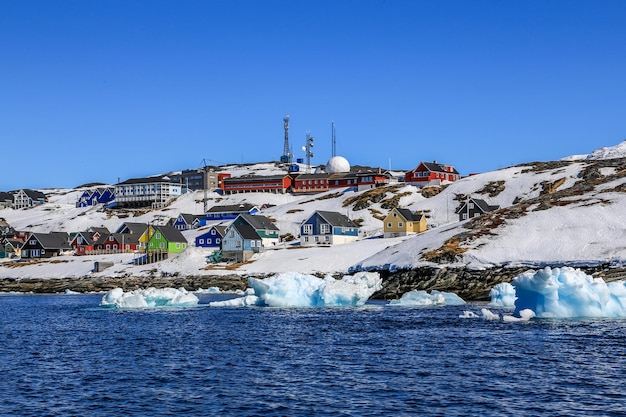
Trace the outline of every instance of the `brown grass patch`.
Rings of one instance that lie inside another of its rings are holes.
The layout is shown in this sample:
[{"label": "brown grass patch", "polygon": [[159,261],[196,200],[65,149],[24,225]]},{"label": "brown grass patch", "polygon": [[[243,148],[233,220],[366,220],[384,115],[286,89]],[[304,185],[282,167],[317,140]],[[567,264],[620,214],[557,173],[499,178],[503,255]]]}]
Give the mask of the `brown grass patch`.
[{"label": "brown grass patch", "polygon": [[455,262],[460,255],[467,251],[467,248],[460,247],[460,241],[458,237],[452,237],[445,242],[441,247],[435,250],[424,253],[423,259],[427,261],[441,263],[450,263]]}]

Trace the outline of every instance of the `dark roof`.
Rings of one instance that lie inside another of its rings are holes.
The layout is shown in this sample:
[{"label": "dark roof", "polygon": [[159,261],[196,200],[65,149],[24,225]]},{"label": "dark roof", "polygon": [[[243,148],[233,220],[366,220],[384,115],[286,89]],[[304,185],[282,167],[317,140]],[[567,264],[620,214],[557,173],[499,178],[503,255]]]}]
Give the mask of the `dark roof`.
[{"label": "dark roof", "polygon": [[286,174],[282,175],[259,176],[251,175],[246,176],[232,177],[224,178],[223,182],[259,182],[272,181],[281,180],[288,176],[287,172]]},{"label": "dark roof", "polygon": [[261,238],[253,227],[248,224],[244,223],[239,223],[241,224],[233,224],[232,227],[234,227],[244,240],[261,240]]},{"label": "dark roof", "polygon": [[230,212],[247,213],[256,206],[248,203],[244,203],[239,205],[230,205],[214,206],[210,208],[207,212],[215,213],[220,212]]},{"label": "dark roof", "polygon": [[310,179],[317,179],[322,178],[322,179],[330,177],[328,173],[301,173],[303,174],[296,175],[295,178],[299,180]]},{"label": "dark roof", "polygon": [[422,214],[413,213],[408,209],[400,208],[396,208],[396,209],[402,216],[405,220],[410,221],[420,221],[423,216]]},{"label": "dark roof", "polygon": [[191,214],[181,213],[177,218],[182,216],[184,220],[187,224],[191,224],[197,219],[202,218],[205,216],[203,215],[199,215]]},{"label": "dark roof", "polygon": [[30,189],[24,189],[20,190],[23,191],[26,195],[32,199],[38,200],[39,199],[45,199],[46,197],[47,196],[43,193],[42,192]]},{"label": "dark roof", "polygon": [[[452,166],[436,163],[438,162],[422,162],[422,163],[429,171],[438,172],[448,173],[451,172],[457,174],[458,174],[458,171]],[[452,168],[452,171],[448,171],[446,170],[446,166]]]},{"label": "dark roof", "polygon": [[342,214],[337,212],[323,211],[316,211],[316,213],[322,217],[326,221],[330,224],[334,226],[349,227],[354,227],[358,228],[359,226],[356,224],[346,216]]},{"label": "dark roof", "polygon": [[28,240],[34,237],[39,241],[44,249],[70,249],[68,234],[64,232],[51,232],[49,233],[32,233]]},{"label": "dark roof", "polygon": [[[473,202],[480,210],[484,213],[492,211],[499,209],[500,205],[489,205],[488,203],[481,199],[471,198],[469,201]],[[465,209],[467,202],[466,200],[455,212],[460,213],[465,210]]]},{"label": "dark roof", "polygon": [[148,224],[144,223],[143,223],[124,222],[116,231],[116,233],[121,233],[124,229],[128,229],[128,233],[133,234],[142,235],[148,228]]},{"label": "dark roof", "polygon": [[139,235],[126,233],[111,233],[110,236],[113,236],[116,241],[122,244],[138,244],[139,242]]},{"label": "dark roof", "polygon": [[273,224],[267,217],[260,215],[254,215],[242,213],[243,214],[238,215],[246,222],[256,230],[279,230],[278,227]]},{"label": "dark roof", "polygon": [[6,192],[0,192],[0,201],[13,201],[13,194]]},{"label": "dark roof", "polygon": [[180,242],[187,243],[186,239],[179,230],[172,226],[155,226],[155,230],[160,231],[164,237],[168,242]]},{"label": "dark roof", "polygon": [[171,179],[167,176],[154,176],[156,177],[136,178],[132,178],[116,184],[117,185],[135,184],[150,183],[158,183],[162,182],[169,183],[173,183],[177,184],[177,182]]}]

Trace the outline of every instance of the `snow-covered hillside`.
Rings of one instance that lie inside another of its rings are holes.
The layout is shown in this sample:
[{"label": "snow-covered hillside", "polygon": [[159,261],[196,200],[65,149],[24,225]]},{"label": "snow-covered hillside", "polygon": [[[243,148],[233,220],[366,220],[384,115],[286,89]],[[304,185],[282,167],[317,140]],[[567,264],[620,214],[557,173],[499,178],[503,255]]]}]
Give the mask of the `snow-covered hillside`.
[{"label": "snow-covered hillside", "polygon": [[[361,223],[361,241],[333,247],[304,248],[291,241],[257,255],[252,261],[233,269],[207,264],[208,250],[192,247],[182,254],[158,264],[143,266],[128,265],[133,255],[62,257],[32,265],[18,266],[0,263],[0,277],[21,277],[140,276],[154,273],[154,269],[167,273],[184,275],[259,274],[288,271],[330,273],[345,273],[352,269],[402,269],[430,265],[467,266],[476,270],[496,266],[589,265],[603,263],[626,264],[626,159],[626,142],[611,148],[603,148],[584,156],[567,158],[560,161],[531,163],[467,177],[441,189],[422,190],[403,184],[367,191],[344,190],[306,196],[294,196],[287,194],[251,193],[226,196],[209,192],[209,206],[251,203],[258,206],[270,205],[260,213],[273,219],[283,235],[298,236],[299,225],[316,210],[338,211]],[[77,232],[96,225],[114,230],[127,221],[163,224],[181,213],[200,214],[203,210],[204,192],[187,193],[165,209],[153,211],[106,211],[96,208],[76,208],[75,203],[83,190],[43,190],[50,198],[50,204],[24,210],[0,209],[0,215],[16,230]],[[391,239],[381,239],[383,228],[382,219],[394,205],[423,213],[428,218],[429,230],[416,236]],[[483,199],[490,205],[499,205],[500,209],[476,219],[460,222],[456,210],[467,197]],[[258,174],[268,175],[277,173],[276,165],[270,163],[228,168],[233,175]],[[101,273],[90,273],[94,261],[114,260],[115,265]],[[206,228],[183,232],[190,242]]]}]

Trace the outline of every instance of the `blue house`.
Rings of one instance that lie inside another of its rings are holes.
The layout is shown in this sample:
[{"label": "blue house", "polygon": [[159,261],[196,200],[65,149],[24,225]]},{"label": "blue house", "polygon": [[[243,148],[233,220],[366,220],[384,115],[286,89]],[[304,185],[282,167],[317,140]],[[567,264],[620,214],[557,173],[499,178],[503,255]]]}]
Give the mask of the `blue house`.
[{"label": "blue house", "polygon": [[216,225],[211,227],[208,231],[196,237],[195,242],[195,247],[211,248],[222,249],[222,240],[226,232],[227,226]]},{"label": "blue house", "polygon": [[96,198],[97,203],[102,204],[106,204],[114,200],[115,198],[115,192],[113,187],[103,187],[105,188],[100,188],[96,190],[98,194]]},{"label": "blue house", "polygon": [[93,192],[92,190],[85,190],[80,196],[76,204],[76,208],[82,207],[86,207],[91,205],[91,200]]},{"label": "blue house", "polygon": [[182,213],[174,220],[173,225],[176,229],[181,230],[185,230],[196,229],[206,224],[206,221],[203,215],[186,214]]},{"label": "blue house", "polygon": [[346,216],[337,212],[321,211],[317,211],[300,225],[301,245],[305,246],[320,245],[329,245],[340,244],[354,241],[358,239],[359,226]]},{"label": "blue house", "polygon": [[259,211],[257,207],[247,203],[244,203],[240,205],[234,205],[214,206],[207,211],[206,216],[207,221],[212,220],[234,220],[240,214],[253,214]]},{"label": "blue house", "polygon": [[262,247],[262,239],[252,226],[246,223],[234,224],[227,226],[222,242],[223,257],[226,259],[231,259],[237,262],[246,262],[256,253],[260,251]]}]

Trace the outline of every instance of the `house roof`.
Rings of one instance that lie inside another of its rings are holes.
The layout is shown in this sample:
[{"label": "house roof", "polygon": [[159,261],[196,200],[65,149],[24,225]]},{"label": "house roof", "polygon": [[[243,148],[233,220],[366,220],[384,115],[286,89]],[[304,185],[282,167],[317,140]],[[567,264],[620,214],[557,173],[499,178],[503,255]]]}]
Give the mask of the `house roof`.
[{"label": "house roof", "polygon": [[197,219],[202,218],[205,216],[203,215],[198,215],[192,214],[182,213],[176,218],[182,217],[186,224],[191,224]]},{"label": "house roof", "polygon": [[121,233],[124,229],[128,229],[128,233],[132,234],[136,234],[140,237],[148,228],[148,224],[144,223],[143,223],[124,222],[116,231],[116,233]]},{"label": "house roof", "polygon": [[179,230],[172,226],[155,226],[155,230],[160,231],[164,238],[169,242],[178,242],[187,243],[186,239]]},{"label": "house roof", "polygon": [[299,180],[314,179],[320,179],[328,178],[330,174],[326,173],[303,173],[298,175],[297,176],[296,174],[295,179]]},{"label": "house roof", "polygon": [[40,199],[45,199],[46,195],[42,192],[30,189],[23,189],[19,191],[23,191],[29,198],[37,200]]},{"label": "house roof", "polygon": [[6,192],[0,192],[0,201],[13,201],[13,194]]},{"label": "house roof", "polygon": [[424,215],[411,212],[409,209],[401,208],[396,208],[396,211],[407,221],[420,221]]},{"label": "house roof", "polygon": [[267,217],[260,215],[254,215],[243,213],[238,216],[241,218],[256,230],[279,230],[278,227],[273,224]]},{"label": "house roof", "polygon": [[[497,205],[489,205],[488,203],[481,199],[471,198],[469,201],[473,202],[483,213],[488,212],[495,210],[496,210],[501,206]],[[465,210],[465,209],[467,202],[466,200],[456,211],[456,213],[460,213]]]},{"label": "house roof", "polygon": [[179,184],[167,176],[154,176],[156,177],[136,178],[132,178],[116,184],[117,185],[139,184],[148,183],[168,183]]},{"label": "house roof", "polygon": [[[452,166],[436,163],[438,162],[421,162],[421,164],[425,166],[429,171],[438,172],[459,174],[457,170]],[[446,170],[446,166],[452,169],[451,171]]]},{"label": "house roof", "polygon": [[261,238],[253,227],[246,223],[241,223],[237,224],[232,224],[231,227],[235,228],[241,237],[245,240],[261,240]]},{"label": "house roof", "polygon": [[356,224],[346,216],[342,214],[337,212],[325,211],[316,211],[316,213],[326,221],[333,226],[348,227],[354,227],[358,228],[359,226]]},{"label": "house roof", "polygon": [[224,178],[224,183],[231,182],[258,182],[275,181],[279,181],[290,175],[286,174],[282,175],[271,175],[265,176],[249,175],[236,177],[232,177]]},{"label": "house roof", "polygon": [[51,232],[49,233],[32,233],[28,240],[34,237],[39,241],[44,249],[70,249],[68,234],[64,232]]},{"label": "house roof", "polygon": [[228,205],[214,206],[210,208],[207,212],[215,213],[222,212],[226,212],[247,213],[252,210],[255,206],[248,203],[244,203],[239,205]]}]

